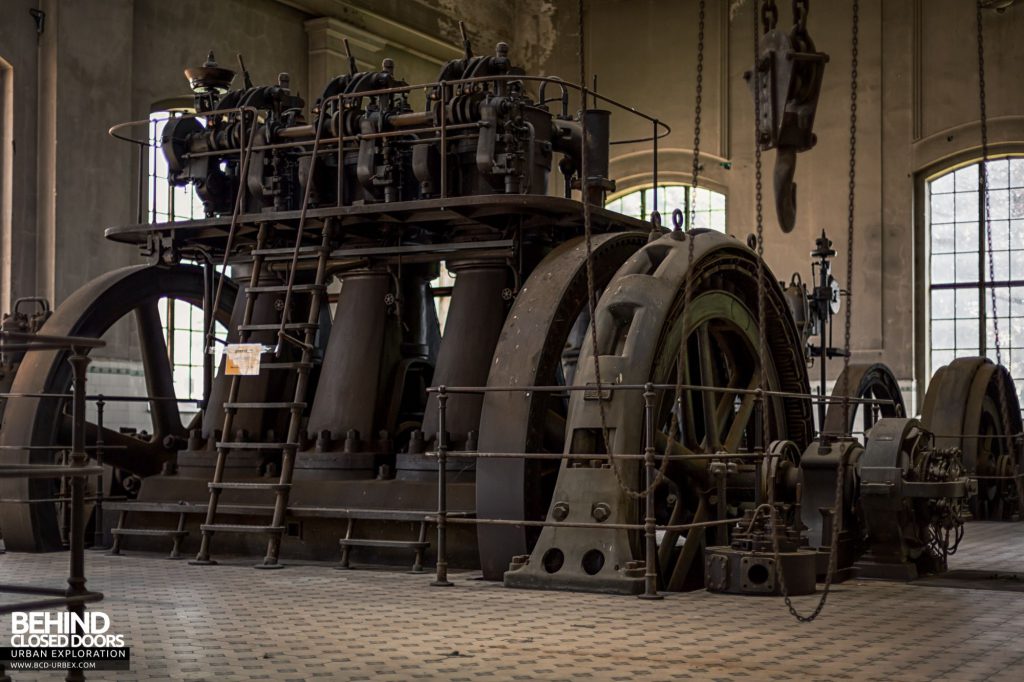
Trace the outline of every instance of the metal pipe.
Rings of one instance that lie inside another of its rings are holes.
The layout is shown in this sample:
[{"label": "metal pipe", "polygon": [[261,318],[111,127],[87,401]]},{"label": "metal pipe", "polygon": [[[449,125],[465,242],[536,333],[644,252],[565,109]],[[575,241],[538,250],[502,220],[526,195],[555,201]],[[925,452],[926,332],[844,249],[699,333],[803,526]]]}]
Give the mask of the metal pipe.
[{"label": "metal pipe", "polygon": [[[84,511],[84,477],[75,476],[71,478],[71,507],[69,540],[70,550],[70,560],[67,597],[74,598],[85,594],[84,543],[85,522]],[[89,461],[85,449],[86,373],[90,361],[89,357],[81,353],[80,348],[73,348],[69,362],[72,366],[74,391],[73,410],[72,446],[70,463],[72,467],[85,467]],[[67,604],[67,610],[81,619],[84,614],[84,604],[78,600]],[[80,670],[70,670],[66,676],[66,680],[79,680],[85,677]],[[72,618],[72,635],[78,633],[78,627]]]},{"label": "metal pipe", "polygon": [[450,586],[454,585],[447,579],[447,524],[449,520],[447,516],[447,495],[446,472],[448,440],[447,435],[446,413],[448,396],[442,385],[437,397],[438,405],[438,433],[437,437],[438,449],[438,472],[437,503],[438,509],[436,518],[437,530],[437,551],[436,574],[435,580],[430,584],[434,586]]}]

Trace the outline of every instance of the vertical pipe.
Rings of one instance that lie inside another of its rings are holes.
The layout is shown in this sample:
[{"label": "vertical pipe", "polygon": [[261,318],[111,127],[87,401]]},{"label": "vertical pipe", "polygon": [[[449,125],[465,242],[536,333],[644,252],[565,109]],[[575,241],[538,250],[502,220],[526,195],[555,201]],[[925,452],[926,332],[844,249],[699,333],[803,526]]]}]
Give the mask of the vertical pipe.
[{"label": "vertical pipe", "polygon": [[[84,508],[84,477],[74,475],[71,480],[70,564],[66,597],[77,597],[86,593],[84,567],[84,533],[85,529]],[[72,356],[68,359],[73,369],[73,422],[70,466],[75,467],[85,467],[88,459],[85,449],[86,370],[90,359],[76,348],[72,348]],[[80,618],[84,615],[84,605],[80,600],[68,605],[68,611]],[[66,680],[80,680],[85,678],[81,672],[72,670],[67,673]],[[72,623],[72,635],[77,631],[77,627]]]},{"label": "vertical pipe", "polygon": [[644,523],[645,541],[645,584],[644,591],[639,597],[645,599],[663,599],[657,592],[657,551],[655,514],[653,490],[656,478],[654,437],[654,402],[655,394],[652,383],[647,383],[643,394],[644,402],[645,446],[644,458],[645,466],[645,519]]},{"label": "vertical pipe", "polygon": [[430,584],[434,586],[453,586],[447,577],[447,539],[446,535],[447,517],[446,463],[448,446],[446,416],[446,406],[448,398],[446,387],[442,385],[438,390],[438,434],[437,438],[438,484],[437,495],[438,499],[437,520],[437,551],[436,574],[435,580]]},{"label": "vertical pipe", "polygon": [[96,401],[97,413],[97,433],[95,441],[95,458],[97,466],[101,467],[101,471],[97,476],[97,490],[95,504],[94,529],[94,549],[102,549],[104,545],[103,514],[102,506],[104,497],[104,479],[102,469],[103,464],[104,428],[104,414],[105,402],[101,393]]}]

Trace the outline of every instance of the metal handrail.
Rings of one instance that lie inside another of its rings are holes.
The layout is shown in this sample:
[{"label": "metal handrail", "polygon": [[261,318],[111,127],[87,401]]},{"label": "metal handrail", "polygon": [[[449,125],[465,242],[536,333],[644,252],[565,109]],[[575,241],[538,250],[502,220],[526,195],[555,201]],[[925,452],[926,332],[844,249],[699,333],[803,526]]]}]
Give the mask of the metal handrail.
[{"label": "metal handrail", "polygon": [[[62,607],[82,618],[85,604],[103,600],[103,594],[86,589],[84,536],[86,519],[84,514],[85,480],[89,476],[102,475],[102,465],[89,466],[85,448],[86,372],[90,359],[81,351],[106,345],[102,340],[68,336],[43,335],[43,345],[73,352],[69,360],[73,370],[72,435],[71,455],[68,466],[21,464],[0,464],[0,479],[9,478],[33,479],[58,477],[70,479],[69,563],[67,588],[54,588],[31,585],[0,584],[0,593],[37,595],[45,598],[0,605],[0,613],[48,609]],[[0,338],[14,338],[32,336],[19,333],[1,332]]]}]

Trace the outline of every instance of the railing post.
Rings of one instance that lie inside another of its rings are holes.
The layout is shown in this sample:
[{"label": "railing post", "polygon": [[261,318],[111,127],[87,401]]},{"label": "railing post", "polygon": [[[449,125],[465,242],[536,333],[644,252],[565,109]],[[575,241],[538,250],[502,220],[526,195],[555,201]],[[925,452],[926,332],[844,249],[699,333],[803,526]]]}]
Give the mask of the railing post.
[{"label": "railing post", "polygon": [[639,598],[646,599],[662,599],[657,590],[658,573],[657,558],[656,522],[653,490],[656,479],[654,432],[654,401],[656,396],[652,383],[648,382],[645,386],[643,395],[644,401],[645,445],[644,459],[645,467],[645,518],[644,522],[645,542],[645,589]]},{"label": "railing post", "polygon": [[[70,480],[71,492],[71,507],[69,540],[70,550],[70,565],[67,589],[65,593],[67,597],[78,597],[85,594],[84,545],[85,520],[84,515],[84,489],[85,481],[83,477],[73,475]],[[69,464],[73,467],[85,467],[88,459],[85,449],[86,372],[90,359],[76,348],[72,348],[72,356],[68,359],[73,369],[73,414],[71,460]],[[84,615],[84,605],[80,600],[68,605],[68,611],[80,617]],[[81,671],[71,670],[66,675],[66,680],[81,680],[85,677]]]},{"label": "railing post", "polygon": [[652,152],[653,160],[652,175],[653,195],[654,205],[652,210],[661,211],[658,204],[659,184],[658,170],[659,162],[658,137],[659,128],[657,118],[653,122]]},{"label": "railing post", "polygon": [[102,393],[96,399],[97,417],[97,433],[95,441],[95,450],[94,454],[96,465],[102,469],[97,475],[97,490],[95,502],[94,531],[94,550],[103,549],[105,544],[104,539],[103,512],[102,504],[105,496],[104,489],[104,478],[102,470],[103,463],[104,429],[104,413],[105,403]]},{"label": "railing post", "polygon": [[446,463],[448,446],[448,436],[446,426],[446,408],[448,397],[445,385],[438,388],[438,419],[437,452],[438,469],[437,478],[438,482],[437,499],[437,549],[436,576],[431,586],[450,586],[454,585],[447,578],[447,498]]}]

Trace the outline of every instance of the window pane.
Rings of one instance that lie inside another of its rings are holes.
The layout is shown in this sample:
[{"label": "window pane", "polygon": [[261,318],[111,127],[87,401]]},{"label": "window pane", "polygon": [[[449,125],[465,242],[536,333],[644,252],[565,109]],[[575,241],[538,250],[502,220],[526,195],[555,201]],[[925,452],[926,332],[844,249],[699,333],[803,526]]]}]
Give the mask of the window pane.
[{"label": "window pane", "polygon": [[968,191],[977,191],[978,187],[978,169],[977,165],[972,165],[958,170],[954,174],[955,189],[957,192]]},{"label": "window pane", "polygon": [[934,180],[930,184],[931,193],[950,193],[954,191],[954,173],[948,173]]},{"label": "window pane", "polygon": [[936,350],[931,353],[931,368],[933,373],[942,366],[947,365],[955,358],[955,352],[950,350]]},{"label": "window pane", "polygon": [[990,254],[991,263],[987,262],[985,264],[986,271],[992,272],[993,280],[997,282],[1008,280],[1010,275],[1009,268],[1009,252],[1005,251],[996,251]]},{"label": "window pane", "polygon": [[974,191],[966,192],[958,192],[954,195],[955,199],[955,217],[957,221],[976,221],[979,217],[979,205],[976,185]]},{"label": "window pane", "polygon": [[1024,157],[1014,158],[1009,160],[1010,168],[1010,187],[1024,187]]},{"label": "window pane", "polygon": [[980,307],[979,300],[980,294],[978,288],[970,288],[968,289],[959,289],[955,291],[956,311],[956,317],[963,318],[978,318]]},{"label": "window pane", "polygon": [[930,206],[932,224],[953,222],[954,214],[954,194],[932,194]]},{"label": "window pane", "polygon": [[1024,220],[1011,220],[1008,225],[1010,243],[1010,247],[1014,249],[1024,248]]},{"label": "window pane", "polygon": [[955,321],[949,320],[933,320],[931,327],[931,341],[933,349],[951,349],[955,348],[956,332]]},{"label": "window pane", "polygon": [[989,216],[990,220],[1004,220],[1009,218],[1009,191],[1004,189],[998,190],[994,189],[990,189],[989,194]]},{"label": "window pane", "polygon": [[955,256],[951,255],[933,255],[931,259],[931,282],[934,284],[940,284],[951,283],[954,281],[955,269]]},{"label": "window pane", "polygon": [[1008,187],[1009,177],[1009,159],[997,159],[988,162],[986,166],[988,171],[988,186],[995,189]]},{"label": "window pane", "polygon": [[992,245],[992,250],[1005,250],[1010,248],[1009,225],[1009,221],[1003,220],[993,220],[988,224],[991,231]]},{"label": "window pane", "polygon": [[1024,218],[1024,188],[1015,188],[1010,190],[1009,189],[1010,203],[1009,210],[1011,218]]},{"label": "window pane", "polygon": [[976,252],[979,247],[980,234],[977,220],[969,221],[957,222],[955,226],[955,234],[956,250],[959,252],[972,251]]},{"label": "window pane", "polygon": [[942,290],[933,290],[931,294],[931,318],[934,320],[945,320],[955,318],[955,313],[956,291],[948,289]]},{"label": "window pane", "polygon": [[[955,257],[955,281],[959,283],[974,282],[978,281],[978,254],[974,252],[964,254],[959,252]],[[940,280],[933,280],[937,282]]]},{"label": "window pane", "polygon": [[957,320],[956,325],[956,347],[959,349],[971,348],[977,346],[979,338],[979,320],[976,318],[967,320]]}]

